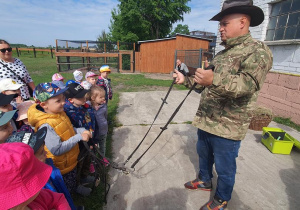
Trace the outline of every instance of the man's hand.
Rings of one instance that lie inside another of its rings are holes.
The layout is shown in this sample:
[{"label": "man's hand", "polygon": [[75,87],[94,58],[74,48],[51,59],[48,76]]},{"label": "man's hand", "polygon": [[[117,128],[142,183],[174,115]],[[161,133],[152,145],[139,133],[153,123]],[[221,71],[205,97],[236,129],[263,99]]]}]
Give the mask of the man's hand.
[{"label": "man's hand", "polygon": [[214,76],[212,69],[208,70],[205,70],[201,68],[197,68],[196,73],[195,71],[195,76],[194,81],[198,84],[202,85],[203,86],[208,86],[212,85]]},{"label": "man's hand", "polygon": [[183,84],[185,80],[185,78],[183,74],[181,73],[176,69],[174,69],[173,78],[176,78],[175,83],[178,84]]},{"label": "man's hand", "polygon": [[82,139],[84,141],[88,142],[91,137],[92,139],[92,135],[90,131],[86,130],[85,131],[81,133]]}]

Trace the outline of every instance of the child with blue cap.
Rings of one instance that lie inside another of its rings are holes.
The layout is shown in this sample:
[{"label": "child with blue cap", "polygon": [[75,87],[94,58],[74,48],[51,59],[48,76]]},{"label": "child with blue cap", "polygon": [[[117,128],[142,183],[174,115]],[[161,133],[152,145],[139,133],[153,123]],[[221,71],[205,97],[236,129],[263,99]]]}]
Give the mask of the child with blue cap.
[{"label": "child with blue cap", "polygon": [[41,83],[36,86],[33,95],[36,104],[31,106],[28,110],[28,122],[34,127],[36,131],[44,127],[47,127],[47,134],[45,140],[45,149],[47,154],[47,158],[52,158],[55,166],[59,168],[67,187],[70,192],[76,192],[83,195],[87,194],[85,186],[76,186],[76,173],[77,159],[79,152],[78,141],[88,141],[91,137],[91,132],[82,128],[74,128],[64,110],[65,98],[63,94],[68,88],[62,89],[51,83]]}]

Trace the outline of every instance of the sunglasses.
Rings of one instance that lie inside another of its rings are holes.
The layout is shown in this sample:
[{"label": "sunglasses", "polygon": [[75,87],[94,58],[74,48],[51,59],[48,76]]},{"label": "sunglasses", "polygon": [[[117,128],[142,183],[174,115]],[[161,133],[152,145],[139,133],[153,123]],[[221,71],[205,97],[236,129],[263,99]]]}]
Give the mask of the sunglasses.
[{"label": "sunglasses", "polygon": [[0,49],[1,52],[4,53],[7,51],[9,52],[13,51],[12,50],[11,46],[10,48],[6,48]]}]

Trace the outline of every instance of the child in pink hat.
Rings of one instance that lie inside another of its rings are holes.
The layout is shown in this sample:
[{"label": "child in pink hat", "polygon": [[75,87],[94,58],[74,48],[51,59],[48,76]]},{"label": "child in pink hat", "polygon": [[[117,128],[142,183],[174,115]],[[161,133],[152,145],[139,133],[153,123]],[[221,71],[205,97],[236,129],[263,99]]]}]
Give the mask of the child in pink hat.
[{"label": "child in pink hat", "polygon": [[34,151],[29,145],[22,143],[6,143],[0,145],[0,152],[1,156],[0,161],[0,209],[46,209],[69,210],[71,209],[64,195],[60,193],[55,193],[46,189],[42,189],[47,182],[51,174],[52,168],[38,160],[34,155]]},{"label": "child in pink hat", "polygon": [[96,84],[97,79],[98,75],[91,71],[88,71],[85,76],[85,79],[87,79],[83,81],[79,84],[84,87],[84,89],[90,90],[89,89]]},{"label": "child in pink hat", "polygon": [[97,80],[98,75],[91,71],[88,71],[85,76],[86,81],[88,81],[91,85],[95,85]]},{"label": "child in pink hat", "polygon": [[25,101],[17,105],[18,112],[18,116],[16,120],[17,121],[22,121],[23,123],[23,125],[16,131],[25,131],[33,133],[34,131],[30,124],[28,122],[27,112],[30,106],[36,103],[32,100],[28,100],[30,101]]},{"label": "child in pink hat", "polygon": [[55,73],[54,75],[53,73],[52,79],[52,83],[56,85],[60,88],[62,89],[66,87],[66,85],[64,83],[64,78],[61,74],[57,73]]}]

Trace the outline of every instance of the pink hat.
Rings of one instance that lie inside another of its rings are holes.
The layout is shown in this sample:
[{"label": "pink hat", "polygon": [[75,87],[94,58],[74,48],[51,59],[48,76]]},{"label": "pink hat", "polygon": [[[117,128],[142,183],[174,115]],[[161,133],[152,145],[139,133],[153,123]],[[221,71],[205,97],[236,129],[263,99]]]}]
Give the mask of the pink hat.
[{"label": "pink hat", "polygon": [[34,104],[36,103],[32,100],[27,100],[29,101],[25,101],[17,105],[17,109],[19,110],[18,113],[18,119],[17,117],[16,121],[20,121],[26,119],[27,117],[27,112],[29,108],[32,104]]},{"label": "pink hat", "polygon": [[86,73],[85,78],[86,79],[89,77],[98,76],[98,75],[91,71],[90,71]]},{"label": "pink hat", "polygon": [[9,209],[18,205],[28,200],[42,189],[47,182],[51,174],[52,167],[47,165],[39,160],[34,156],[34,152],[32,148],[28,145],[23,143],[5,143],[0,145],[0,152],[1,156],[0,161],[0,203],[1,209]]},{"label": "pink hat", "polygon": [[61,74],[57,73],[55,73],[52,77],[52,81],[59,81],[64,80],[64,78]]}]

